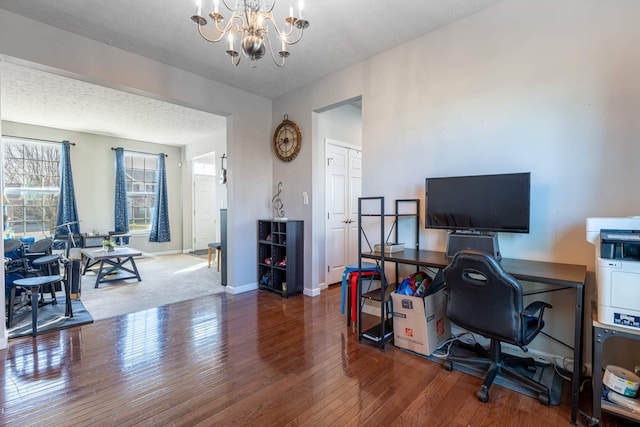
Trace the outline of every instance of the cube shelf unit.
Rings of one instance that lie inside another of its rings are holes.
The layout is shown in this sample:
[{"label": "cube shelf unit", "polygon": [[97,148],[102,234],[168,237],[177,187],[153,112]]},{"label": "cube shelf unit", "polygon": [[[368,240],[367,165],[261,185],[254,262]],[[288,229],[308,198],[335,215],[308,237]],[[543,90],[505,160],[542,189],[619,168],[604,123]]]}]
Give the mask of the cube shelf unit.
[{"label": "cube shelf unit", "polygon": [[272,220],[258,220],[258,287],[262,289],[278,293],[284,297],[303,292],[304,268],[304,220],[288,220],[284,221]]}]

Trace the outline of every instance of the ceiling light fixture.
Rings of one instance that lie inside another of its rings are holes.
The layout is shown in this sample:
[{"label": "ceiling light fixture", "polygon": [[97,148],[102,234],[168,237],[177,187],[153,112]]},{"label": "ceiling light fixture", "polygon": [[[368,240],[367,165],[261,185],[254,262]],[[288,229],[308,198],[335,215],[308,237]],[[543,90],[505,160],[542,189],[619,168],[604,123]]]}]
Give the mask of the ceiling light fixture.
[{"label": "ceiling light fixture", "polygon": [[[233,7],[229,6],[226,0],[221,0],[222,4],[233,14],[227,21],[219,11],[220,0],[213,0],[213,10],[208,14],[215,26],[211,31],[202,30],[207,24],[207,20],[202,14],[202,7],[201,0],[196,0],[196,14],[190,18],[197,25],[199,34],[206,40],[210,42],[219,42],[226,37],[228,41],[226,54],[230,56],[233,65],[237,67],[241,58],[235,47],[235,40],[239,39],[242,53],[249,58],[251,67],[255,67],[258,60],[262,58],[268,49],[275,64],[280,67],[284,66],[285,60],[290,54],[287,50],[287,45],[293,45],[302,39],[304,29],[309,26],[309,22],[303,18],[303,0],[298,1],[298,16],[294,15],[293,1],[290,0],[288,17],[284,18],[286,25],[282,30],[277,25],[272,12],[275,5],[275,0],[269,4],[268,0],[236,0]],[[276,37],[277,34],[280,50],[275,54],[271,37]],[[295,31],[296,36],[293,40],[290,38]]]}]

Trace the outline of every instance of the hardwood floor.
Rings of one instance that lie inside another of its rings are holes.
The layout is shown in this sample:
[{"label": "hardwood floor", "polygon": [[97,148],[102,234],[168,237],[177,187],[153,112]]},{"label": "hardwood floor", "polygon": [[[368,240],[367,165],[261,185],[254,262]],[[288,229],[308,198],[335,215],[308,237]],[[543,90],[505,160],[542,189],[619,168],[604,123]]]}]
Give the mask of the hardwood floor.
[{"label": "hardwood floor", "polygon": [[[346,327],[344,317],[339,314],[340,288],[332,288],[315,298],[296,296],[287,299],[262,291],[233,296],[220,294],[97,322],[92,324],[30,338],[11,340],[8,349],[0,351],[3,357],[0,426],[75,426],[238,425],[261,426],[275,425],[334,426],[358,425],[385,426],[569,426],[571,397],[566,392],[559,406],[544,407],[536,400],[498,386],[492,386],[488,405],[480,403],[474,396],[481,380],[456,371],[448,372],[441,365],[391,346],[383,353],[375,346],[358,343],[356,334]],[[611,416],[602,420],[604,426],[624,425]]]}]

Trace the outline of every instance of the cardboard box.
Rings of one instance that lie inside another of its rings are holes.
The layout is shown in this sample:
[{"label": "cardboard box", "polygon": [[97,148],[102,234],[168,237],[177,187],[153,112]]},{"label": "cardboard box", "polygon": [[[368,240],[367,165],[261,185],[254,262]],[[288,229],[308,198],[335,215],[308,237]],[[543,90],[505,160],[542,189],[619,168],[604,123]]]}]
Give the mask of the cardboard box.
[{"label": "cardboard box", "polygon": [[446,296],[443,289],[438,291],[423,298],[408,296],[395,293],[391,293],[393,307],[394,342],[396,346],[424,355],[430,355],[451,336],[451,329],[449,320],[446,316]]}]

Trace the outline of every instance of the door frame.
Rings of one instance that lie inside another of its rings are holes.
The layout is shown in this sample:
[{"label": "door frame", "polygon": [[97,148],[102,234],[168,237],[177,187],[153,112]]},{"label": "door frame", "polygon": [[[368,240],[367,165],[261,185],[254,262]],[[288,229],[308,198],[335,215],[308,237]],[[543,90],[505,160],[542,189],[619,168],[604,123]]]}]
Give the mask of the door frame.
[{"label": "door frame", "polygon": [[325,197],[324,203],[325,211],[323,214],[324,222],[324,227],[325,243],[324,247],[325,251],[325,266],[323,266],[323,273],[325,277],[324,284],[326,289],[330,283],[327,279],[327,272],[325,267],[328,263],[329,256],[328,252],[330,247],[329,240],[330,233],[328,233],[328,220],[326,212],[328,211],[326,184],[328,176],[328,158],[329,160],[328,151],[328,145],[333,145],[356,151],[363,152],[363,147],[326,137],[324,143],[324,175]]}]

